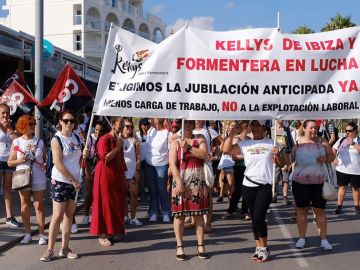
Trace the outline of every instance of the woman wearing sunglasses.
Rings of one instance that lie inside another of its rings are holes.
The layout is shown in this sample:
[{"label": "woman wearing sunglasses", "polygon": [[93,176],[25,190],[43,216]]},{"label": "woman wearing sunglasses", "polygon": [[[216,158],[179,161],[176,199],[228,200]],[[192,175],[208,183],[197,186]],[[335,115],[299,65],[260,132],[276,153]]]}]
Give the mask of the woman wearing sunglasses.
[{"label": "woman wearing sunglasses", "polygon": [[337,206],[334,213],[336,214],[340,214],[342,207],[343,202],[347,187],[350,184],[352,188],[352,192],[354,205],[354,210],[355,214],[360,214],[359,201],[360,173],[360,139],[358,135],[358,129],[357,125],[353,122],[349,122],[346,127],[346,136],[337,141],[333,146],[333,150],[336,155],[336,158],[334,162],[336,166],[337,183],[339,187],[338,196]]},{"label": "woman wearing sunglasses", "polygon": [[76,207],[75,198],[76,192],[80,190],[81,185],[79,180],[80,178],[80,159],[82,154],[81,139],[72,133],[76,126],[76,119],[73,112],[66,110],[60,114],[59,126],[59,130],[55,135],[51,141],[51,147],[54,165],[52,169],[51,178],[51,189],[50,194],[53,204],[53,211],[49,229],[49,234],[48,249],[39,260],[47,262],[54,258],[54,248],[61,221],[63,222],[62,231],[62,247],[58,256],[73,259],[79,258],[77,254],[72,252],[69,247],[70,233],[73,221],[73,217]]},{"label": "woman wearing sunglasses", "polygon": [[124,128],[121,134],[123,140],[124,146],[124,157],[127,169],[126,174],[126,190],[130,189],[129,190],[130,194],[130,200],[131,212],[130,221],[128,218],[128,209],[127,196],[124,196],[125,214],[125,222],[128,222],[132,225],[139,226],[143,223],[136,218],[137,204],[138,193],[139,189],[140,175],[140,167],[141,163],[140,152],[140,144],[136,138],[134,138],[133,133],[134,127],[133,122],[129,119],[124,119]]},{"label": "woman wearing sunglasses", "polygon": [[46,245],[47,241],[44,235],[44,227],[45,219],[43,203],[44,193],[46,186],[46,178],[43,166],[44,160],[46,153],[44,149],[44,145],[43,140],[39,139],[34,136],[34,131],[36,123],[34,117],[29,115],[23,115],[18,120],[16,126],[17,131],[23,135],[13,140],[8,162],[9,167],[16,167],[16,170],[29,169],[32,165],[32,176],[31,187],[19,191],[21,203],[21,214],[26,233],[21,243],[24,244],[29,244],[32,239],[31,235],[30,212],[30,196],[32,195],[34,200],[33,204],[36,212],[36,217],[39,228],[39,245]]}]

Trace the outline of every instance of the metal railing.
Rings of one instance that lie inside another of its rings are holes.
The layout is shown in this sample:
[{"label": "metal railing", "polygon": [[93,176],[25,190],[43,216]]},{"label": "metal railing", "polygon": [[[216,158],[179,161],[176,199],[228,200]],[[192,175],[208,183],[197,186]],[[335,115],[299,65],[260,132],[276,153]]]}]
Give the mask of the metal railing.
[{"label": "metal railing", "polygon": [[81,25],[82,23],[82,15],[74,15],[74,25]]}]

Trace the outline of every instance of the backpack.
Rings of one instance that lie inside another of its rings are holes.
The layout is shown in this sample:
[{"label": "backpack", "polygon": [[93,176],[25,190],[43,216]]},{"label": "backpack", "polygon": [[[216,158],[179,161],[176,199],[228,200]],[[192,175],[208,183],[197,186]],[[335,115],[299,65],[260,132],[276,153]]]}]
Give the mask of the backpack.
[{"label": "backpack", "polygon": [[[52,169],[54,165],[53,160],[52,152],[51,147],[47,150],[47,156],[45,172],[47,178],[50,179],[51,179]],[[55,135],[53,136],[57,139],[62,151],[63,151],[63,145],[59,136]],[[78,142],[79,145],[80,143],[80,137],[76,134],[74,134]]]}]

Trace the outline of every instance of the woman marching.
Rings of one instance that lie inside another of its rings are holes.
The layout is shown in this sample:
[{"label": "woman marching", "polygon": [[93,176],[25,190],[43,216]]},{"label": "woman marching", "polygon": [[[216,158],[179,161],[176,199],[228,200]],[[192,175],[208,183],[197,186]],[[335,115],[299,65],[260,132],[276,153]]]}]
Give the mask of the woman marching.
[{"label": "woman marching", "polygon": [[322,196],[322,190],[324,182],[327,177],[327,172],[326,163],[330,163],[334,160],[335,156],[327,140],[317,136],[316,122],[313,120],[306,120],[303,124],[305,135],[298,140],[298,144],[293,148],[291,161],[294,160],[294,171],[292,177],[292,189],[296,205],[297,223],[299,234],[299,239],[296,244],[297,249],[305,247],[305,238],[307,226],[307,214],[311,206],[316,217],[315,221],[319,231],[321,242],[320,246],[325,250],[332,250],[332,247],[327,240],[327,224],[325,208],[326,208],[326,202]]},{"label": "woman marching", "polygon": [[46,154],[43,141],[34,136],[34,131],[36,122],[33,116],[27,115],[23,115],[18,120],[16,126],[17,131],[22,135],[21,137],[14,139],[8,161],[9,167],[16,167],[16,170],[28,169],[32,166],[32,176],[31,187],[19,191],[21,203],[21,214],[26,233],[21,243],[26,244],[30,243],[32,239],[31,235],[30,212],[30,196],[32,195],[34,200],[33,204],[36,212],[36,217],[39,228],[39,245],[46,245],[47,241],[44,235],[44,227],[45,219],[43,203],[44,193],[46,186],[46,178],[43,166]]},{"label": "woman marching", "polygon": [[124,221],[125,172],[126,168],[124,158],[123,141],[118,137],[123,128],[124,122],[122,117],[115,117],[111,119],[111,131],[98,139],[97,150],[98,148],[98,162],[95,169],[94,182],[92,212],[92,220],[90,228],[90,233],[99,236],[99,244],[104,247],[112,246],[112,238],[117,234],[125,234]]},{"label": "woman marching", "polygon": [[79,180],[80,178],[80,159],[82,154],[81,143],[80,139],[77,135],[73,134],[76,122],[74,113],[66,110],[61,113],[59,122],[60,130],[55,135],[51,141],[51,147],[54,165],[52,169],[51,178],[51,189],[50,193],[53,203],[53,211],[49,229],[49,234],[48,249],[39,260],[47,262],[54,258],[54,247],[59,230],[61,221],[63,221],[62,232],[62,247],[58,256],[74,259],[78,258],[77,254],[72,252],[69,247],[70,233],[73,220],[73,216],[76,208],[75,198],[76,192],[80,190],[81,185]]},{"label": "woman marching", "polygon": [[252,228],[256,244],[255,252],[252,257],[253,260],[259,262],[265,262],[269,260],[270,252],[267,243],[267,238],[268,234],[266,220],[266,214],[272,199],[273,162],[275,158],[276,163],[283,166],[285,162],[283,156],[279,154],[279,150],[278,146],[274,146],[274,140],[265,137],[265,131],[264,122],[254,120],[250,122],[250,127],[253,135],[253,139],[241,141],[234,145],[232,145],[233,138],[237,132],[235,128],[231,130],[229,136],[224,143],[223,152],[227,154],[236,155],[244,155],[246,169],[245,170],[243,184],[243,197],[248,206],[252,222]]},{"label": "woman marching", "polygon": [[206,185],[203,167],[203,163],[207,161],[207,148],[205,138],[200,135],[195,136],[192,133],[194,126],[194,121],[186,121],[184,125],[184,139],[173,140],[171,144],[169,161],[171,171],[173,175],[172,192],[172,214],[174,217],[174,228],[177,245],[176,252],[176,259],[181,260],[185,260],[186,256],[184,252],[183,240],[184,220],[186,216],[192,216],[194,220],[197,238],[197,242],[198,256],[203,259],[209,258],[206,252],[205,254],[204,235],[205,226],[203,217],[208,211],[208,190]]}]

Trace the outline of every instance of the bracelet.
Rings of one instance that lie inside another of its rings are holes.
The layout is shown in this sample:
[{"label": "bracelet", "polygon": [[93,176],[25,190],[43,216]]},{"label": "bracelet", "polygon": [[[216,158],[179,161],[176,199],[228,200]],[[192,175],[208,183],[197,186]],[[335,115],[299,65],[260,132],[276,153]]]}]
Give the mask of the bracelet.
[{"label": "bracelet", "polygon": [[192,146],[190,145],[187,146],[187,151],[191,151],[192,150]]}]

